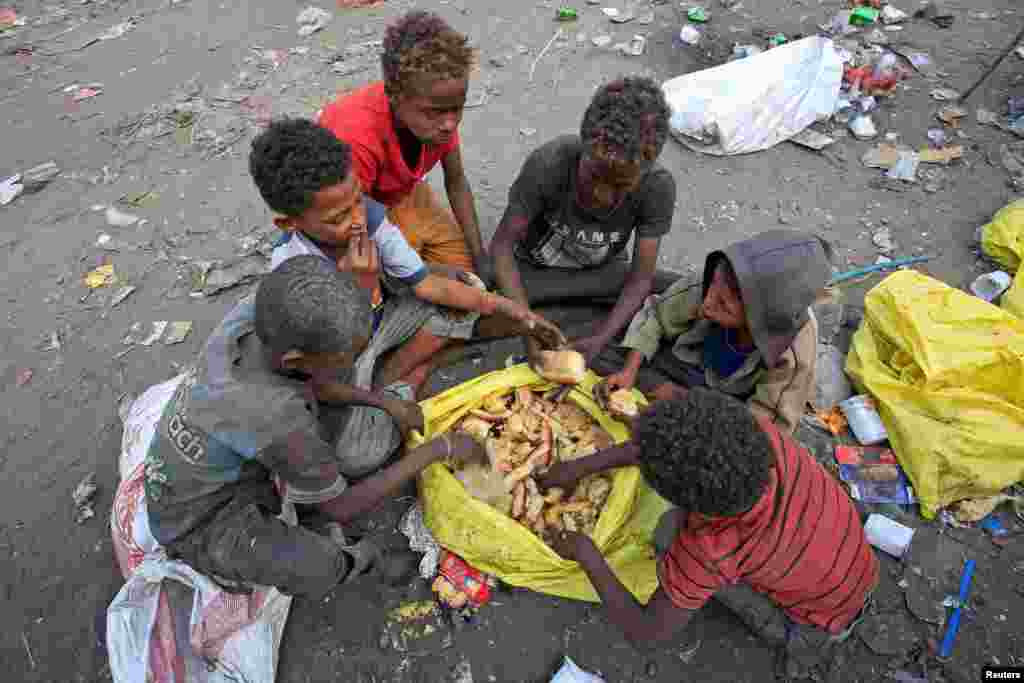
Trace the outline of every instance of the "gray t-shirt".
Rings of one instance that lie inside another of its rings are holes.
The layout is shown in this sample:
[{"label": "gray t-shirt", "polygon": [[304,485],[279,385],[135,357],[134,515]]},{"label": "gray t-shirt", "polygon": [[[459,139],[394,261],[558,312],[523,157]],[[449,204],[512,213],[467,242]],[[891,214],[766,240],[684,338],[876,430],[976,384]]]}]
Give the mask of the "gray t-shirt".
[{"label": "gray t-shirt", "polygon": [[146,496],[152,532],[160,544],[170,544],[203,524],[232,499],[237,484],[277,474],[284,487],[284,497],[292,502],[309,504],[328,501],[346,490],[346,480],[339,474],[334,448],[329,444],[319,420],[316,400],[306,394],[306,382],[277,374],[265,366],[263,350],[253,330],[254,308],[251,296],[236,306],[213,332],[196,365],[188,371],[162,415],[146,458]]},{"label": "gray t-shirt", "polygon": [[602,265],[619,256],[635,231],[640,238],[657,238],[669,232],[674,212],[676,186],[673,176],[657,163],[645,174],[639,186],[616,209],[605,215],[593,214],[579,207],[576,201],[576,181],[583,144],[578,136],[566,135],[554,139],[531,152],[509,192],[509,210],[530,217],[527,238],[517,246],[517,257],[541,267],[586,268]]}]

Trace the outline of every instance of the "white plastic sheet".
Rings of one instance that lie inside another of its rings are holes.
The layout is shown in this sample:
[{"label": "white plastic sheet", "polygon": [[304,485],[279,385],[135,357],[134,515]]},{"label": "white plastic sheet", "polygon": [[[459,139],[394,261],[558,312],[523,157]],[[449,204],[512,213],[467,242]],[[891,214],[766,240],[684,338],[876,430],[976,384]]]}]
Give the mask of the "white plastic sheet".
[{"label": "white plastic sheet", "polygon": [[670,124],[673,134],[683,143],[695,150],[714,155],[735,155],[767,149],[801,132],[816,121],[830,117],[835,111],[842,81],[843,61],[831,40],[823,37],[810,37],[717,67],[680,76],[665,82],[662,87],[672,111]]},{"label": "white plastic sheet", "polygon": [[[111,518],[113,544],[118,563],[127,580],[107,610],[107,641],[111,674],[115,683],[274,683],[280,644],[292,599],[273,588],[261,588],[248,595],[230,594],[185,564],[168,559],[150,531],[144,493],[145,456],[161,414],[182,379],[182,375],[151,388],[132,403],[124,418],[124,430],[119,468],[121,481],[116,494]],[[294,525],[294,507],[285,504],[282,519]]]}]

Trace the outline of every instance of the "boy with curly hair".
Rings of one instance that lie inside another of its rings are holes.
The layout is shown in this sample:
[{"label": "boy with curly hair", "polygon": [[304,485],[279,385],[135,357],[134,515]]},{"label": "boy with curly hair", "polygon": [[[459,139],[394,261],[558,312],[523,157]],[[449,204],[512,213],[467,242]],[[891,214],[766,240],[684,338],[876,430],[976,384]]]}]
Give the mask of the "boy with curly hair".
[{"label": "boy with curly hair", "polygon": [[[250,172],[266,204],[275,212],[274,223],[285,233],[272,254],[272,266],[301,255],[314,255],[356,275],[370,292],[375,314],[371,343],[358,362],[353,383],[361,388],[386,387],[401,380],[415,390],[424,382],[437,349],[454,340],[505,335],[509,333],[535,335],[545,347],[556,347],[565,342],[558,328],[519,303],[430,270],[377,203],[364,196],[351,148],[325,128],[305,119],[287,119],[274,122],[254,140],[250,157]],[[452,310],[467,314],[457,319],[447,311]],[[374,372],[377,359],[384,358],[381,367]],[[350,422],[348,430],[357,428]]]},{"label": "boy with curly hair", "polygon": [[[670,111],[661,89],[650,78],[628,77],[603,85],[594,96],[583,117],[579,135],[559,136],[530,153],[510,191],[508,205],[491,244],[497,284],[507,296],[528,306],[575,299],[614,302],[612,310],[590,337],[576,341],[574,346],[590,361],[620,333],[651,291],[663,291],[677,276],[656,271],[660,240],[671,228],[677,189],[671,173],[656,162],[668,136]],[[624,259],[623,250],[635,234],[632,263]],[[526,339],[527,356],[535,359],[538,346]]]},{"label": "boy with curly hair", "polygon": [[[288,260],[262,279],[256,295],[240,302],[214,330],[194,366],[185,373],[162,414],[146,456],[145,489],[150,529],[168,554],[212,578],[229,591],[249,591],[254,585],[275,586],[285,593],[319,599],[342,582],[375,566],[397,581],[415,567],[409,552],[388,555],[388,562],[379,563],[380,551],[370,539],[348,544],[340,528],[392,496],[427,466],[446,457],[485,457],[478,444],[458,436],[430,441],[379,472],[392,453],[369,435],[334,446],[321,419],[321,408],[337,403],[370,405],[399,417],[405,434],[414,426],[422,430],[422,415],[415,405],[340,385],[336,377],[352,366],[369,341],[372,316],[369,298],[351,275],[314,256]],[[283,503],[315,506],[329,521],[329,535],[286,523],[280,517]]]},{"label": "boy with curly hair", "polygon": [[[426,11],[411,11],[386,28],[381,59],[383,79],[354,91],[325,106],[318,121],[351,147],[355,174],[367,194],[387,207],[388,219],[399,227],[409,244],[426,262],[485,274],[486,261],[473,194],[464,171],[458,128],[463,115],[470,73],[475,63],[475,53],[465,36],[452,29],[441,17]],[[454,219],[439,203],[424,177],[440,162],[443,168],[446,189]]]},{"label": "boy with curly hair", "polygon": [[742,402],[721,393],[694,387],[684,398],[656,402],[634,419],[632,441],[575,461],[556,464],[543,476],[542,487],[570,487],[585,476],[614,467],[638,465],[647,484],[677,508],[664,515],[653,539],[659,555],[659,587],[647,605],[640,605],[615,576],[589,536],[569,532],[558,537],[556,550],[565,558],[579,562],[607,607],[607,616],[634,644],[647,646],[676,640],[699,609],[712,597],[733,610],[746,625],[774,645],[786,647],[788,675],[800,677],[834,644],[845,639],[863,616],[879,578],[879,563],[866,539],[857,510],[839,483],[801,446],[763,417],[755,417]]},{"label": "boy with curly hair", "polygon": [[681,278],[662,294],[650,297],[633,319],[619,347],[608,347],[592,366],[597,372],[608,375],[596,393],[604,399],[612,390],[636,387],[656,400],[684,395],[688,387],[705,386],[747,401],[750,409],[772,421],[787,433],[793,433],[814,391],[818,327],[810,306],[826,296],[826,285],[831,273],[829,244],[810,233],[774,229],[708,254],[702,274]]}]

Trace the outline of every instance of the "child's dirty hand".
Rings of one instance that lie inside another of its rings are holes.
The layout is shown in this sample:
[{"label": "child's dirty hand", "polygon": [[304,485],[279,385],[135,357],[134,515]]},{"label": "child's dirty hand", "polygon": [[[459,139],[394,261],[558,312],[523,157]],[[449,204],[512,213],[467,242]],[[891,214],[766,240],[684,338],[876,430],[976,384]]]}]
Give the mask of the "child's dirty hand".
[{"label": "child's dirty hand", "polygon": [[594,396],[599,405],[603,410],[608,411],[610,406],[610,397],[613,392],[621,389],[630,390],[634,388],[636,381],[636,374],[627,369],[623,370],[608,376],[601,380],[594,388]]},{"label": "child's dirty hand", "polygon": [[379,256],[376,245],[365,231],[359,231],[352,236],[345,254],[338,261],[338,270],[352,273],[363,288],[370,289],[374,287],[379,276],[380,265]]},{"label": "child's dirty hand", "polygon": [[558,326],[551,322],[541,316],[531,313],[532,326],[530,331],[530,335],[539,342],[542,348],[554,350],[560,349],[566,346],[567,342],[566,338]]},{"label": "child's dirty hand", "polygon": [[417,403],[410,401],[396,401],[392,415],[395,419],[397,423],[403,439],[407,439],[413,430],[423,433],[425,424],[424,417],[422,410]]}]

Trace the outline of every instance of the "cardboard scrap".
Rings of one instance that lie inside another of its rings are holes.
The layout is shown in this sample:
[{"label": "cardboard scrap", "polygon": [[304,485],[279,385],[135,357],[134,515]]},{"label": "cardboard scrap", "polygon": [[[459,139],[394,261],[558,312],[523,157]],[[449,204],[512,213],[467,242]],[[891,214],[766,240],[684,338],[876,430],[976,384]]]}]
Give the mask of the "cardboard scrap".
[{"label": "cardboard scrap", "polygon": [[[862,163],[866,166],[873,168],[890,169],[899,162],[902,154],[914,151],[907,148],[883,143],[867,151],[862,157]],[[963,157],[963,147],[958,145],[945,147],[941,149],[934,149],[927,147],[923,147],[916,152],[920,163],[945,164]]]}]

